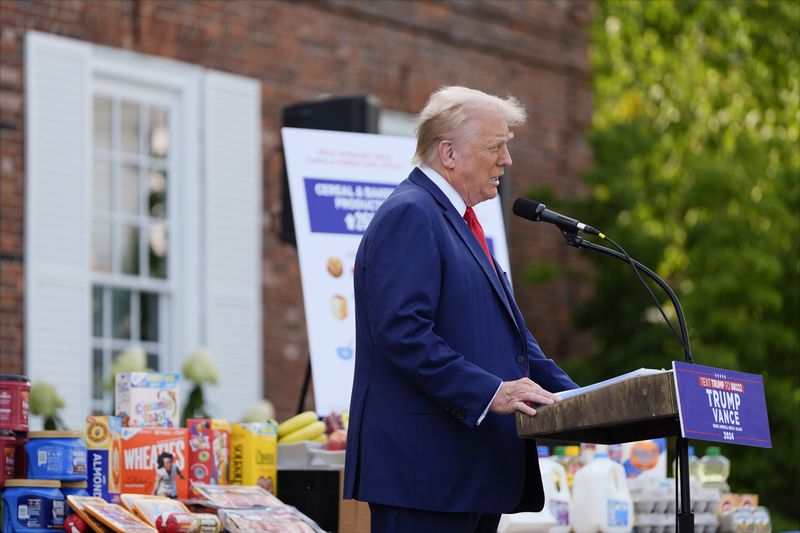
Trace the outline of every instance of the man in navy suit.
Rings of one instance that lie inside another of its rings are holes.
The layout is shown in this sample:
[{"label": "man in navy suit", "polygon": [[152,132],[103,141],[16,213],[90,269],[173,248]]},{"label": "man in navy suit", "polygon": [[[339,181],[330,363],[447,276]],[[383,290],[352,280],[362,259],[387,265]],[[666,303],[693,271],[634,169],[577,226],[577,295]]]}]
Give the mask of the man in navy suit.
[{"label": "man in navy suit", "polygon": [[552,393],[578,386],[551,360],[544,355],[520,314],[506,275],[491,255],[472,206],[495,197],[504,168],[512,163],[507,144],[514,137],[508,128],[525,123],[525,109],[512,97],[503,99],[464,87],[444,87],[433,94],[419,116],[415,168],[380,207],[362,239],[355,262],[356,354],[345,471],[345,497],[369,502],[373,533],[495,532],[501,513],[542,510],[543,492],[534,442],[517,438],[513,412],[536,413],[529,403],[550,404],[558,398]]}]

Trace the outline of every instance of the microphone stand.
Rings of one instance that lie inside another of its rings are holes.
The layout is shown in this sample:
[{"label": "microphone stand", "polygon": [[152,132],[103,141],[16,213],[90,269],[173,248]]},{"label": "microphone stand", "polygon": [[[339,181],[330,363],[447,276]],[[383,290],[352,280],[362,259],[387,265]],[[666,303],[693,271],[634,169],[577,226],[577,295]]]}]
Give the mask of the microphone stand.
[{"label": "microphone stand", "polygon": [[[586,240],[578,236],[576,229],[559,226],[568,244],[579,249],[583,248],[602,253],[621,260],[627,263],[633,263],[637,269],[644,273],[667,293],[676,311],[683,340],[684,357],[686,362],[693,363],[691,355],[688,332],[683,311],[676,295],[669,285],[649,268],[635,260],[619,252]],[[691,511],[688,448],[688,440],[681,435],[677,435],[676,446],[676,452],[679,469],[680,503],[680,511],[677,516],[679,533],[694,533],[694,516]]]}]

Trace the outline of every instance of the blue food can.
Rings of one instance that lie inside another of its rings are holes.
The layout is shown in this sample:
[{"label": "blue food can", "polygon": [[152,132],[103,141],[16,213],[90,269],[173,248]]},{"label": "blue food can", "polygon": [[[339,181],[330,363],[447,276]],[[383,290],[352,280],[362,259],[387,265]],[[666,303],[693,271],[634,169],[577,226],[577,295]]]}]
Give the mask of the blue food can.
[{"label": "blue food can", "polygon": [[72,482],[61,482],[61,492],[65,500],[65,512],[64,517],[65,519],[72,514],[76,513],[70,506],[67,497],[71,495],[76,496],[82,496],[89,497],[90,495],[87,490],[88,485],[87,481],[76,481]]},{"label": "blue food can", "polygon": [[54,530],[63,530],[65,501],[60,489],[60,481],[54,480],[42,480],[10,479],[5,482],[5,490],[2,495],[3,505],[3,516],[2,521],[3,531],[26,533],[50,533]]},{"label": "blue food can", "polygon": [[29,433],[29,440],[25,447],[28,463],[27,478],[32,479],[47,479],[65,481],[87,481],[87,449],[81,438],[81,433],[76,431],[42,431]]}]

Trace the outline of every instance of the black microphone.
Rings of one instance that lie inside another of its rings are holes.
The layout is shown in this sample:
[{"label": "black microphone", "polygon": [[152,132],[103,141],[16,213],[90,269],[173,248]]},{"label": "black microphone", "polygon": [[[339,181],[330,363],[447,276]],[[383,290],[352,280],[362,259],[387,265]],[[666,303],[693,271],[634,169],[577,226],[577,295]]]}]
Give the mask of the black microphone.
[{"label": "black microphone", "polygon": [[523,198],[518,198],[513,205],[513,213],[518,216],[536,222],[542,221],[553,224],[564,230],[577,233],[579,230],[585,234],[596,235],[604,237],[602,233],[593,227],[584,224],[572,218],[565,216],[553,211],[546,209],[545,204]]}]

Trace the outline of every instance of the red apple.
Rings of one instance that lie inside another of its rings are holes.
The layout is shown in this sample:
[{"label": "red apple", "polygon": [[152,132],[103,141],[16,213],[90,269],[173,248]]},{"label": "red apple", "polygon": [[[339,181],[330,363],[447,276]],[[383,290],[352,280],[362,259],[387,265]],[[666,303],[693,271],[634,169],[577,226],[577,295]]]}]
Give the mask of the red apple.
[{"label": "red apple", "polygon": [[339,450],[343,450],[346,448],[347,434],[346,430],[338,429],[331,433],[329,437],[326,445],[326,449],[330,451]]}]

